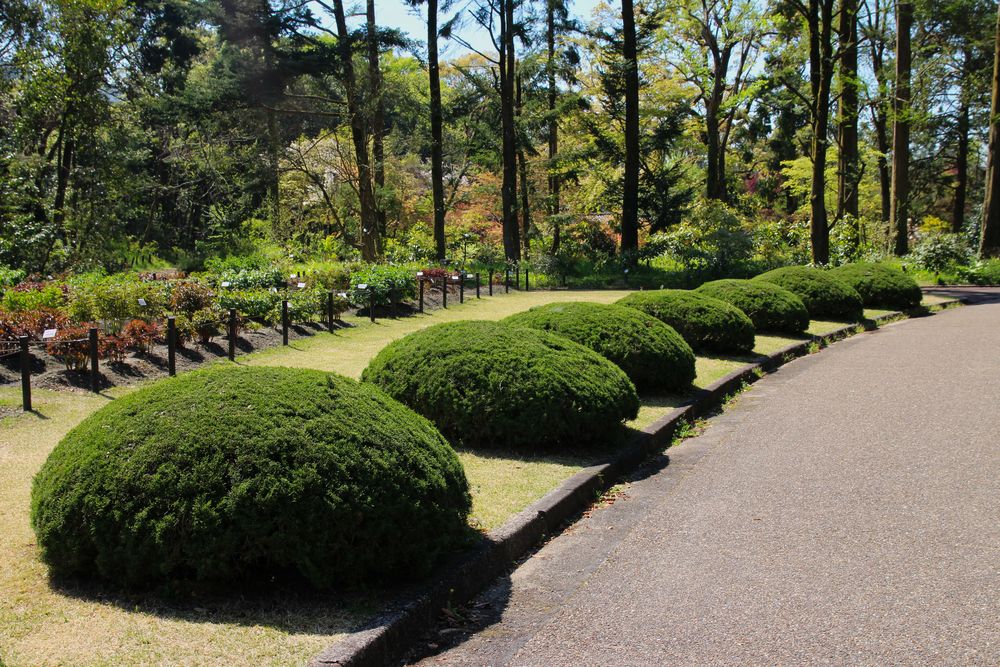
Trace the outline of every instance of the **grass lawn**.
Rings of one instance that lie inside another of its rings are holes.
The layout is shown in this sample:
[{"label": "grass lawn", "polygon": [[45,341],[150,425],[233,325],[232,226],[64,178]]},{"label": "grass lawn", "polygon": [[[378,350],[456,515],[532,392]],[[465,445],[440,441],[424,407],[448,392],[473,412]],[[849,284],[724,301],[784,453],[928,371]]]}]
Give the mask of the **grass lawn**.
[{"label": "grass lawn", "polygon": [[[31,478],[63,435],[97,408],[130,389],[122,387],[99,396],[82,392],[34,391],[36,413],[0,419],[0,563],[0,666],[39,665],[230,664],[278,665],[302,664],[369,615],[376,606],[374,599],[322,596],[289,591],[229,599],[163,600],[116,598],[94,591],[55,585],[48,580],[45,567],[38,561],[28,515]],[[374,323],[358,318],[352,328],[297,341],[292,345],[238,358],[238,363],[318,368],[357,378],[372,356],[391,340],[435,323],[465,319],[498,319],[535,305],[564,300],[613,302],[626,293],[613,291],[537,292],[474,300],[426,315]],[[600,451],[578,456],[520,457],[508,453],[459,450],[474,496],[472,524],[485,531],[497,527],[572,475],[601,457]],[[697,387],[705,387],[756,358],[699,357]],[[686,400],[684,396],[645,396],[639,417],[628,426],[641,429]],[[769,354],[803,339],[758,335],[756,354]],[[19,388],[0,389],[0,407],[19,406]],[[842,323],[814,322],[809,333],[820,334],[841,327]]]}]

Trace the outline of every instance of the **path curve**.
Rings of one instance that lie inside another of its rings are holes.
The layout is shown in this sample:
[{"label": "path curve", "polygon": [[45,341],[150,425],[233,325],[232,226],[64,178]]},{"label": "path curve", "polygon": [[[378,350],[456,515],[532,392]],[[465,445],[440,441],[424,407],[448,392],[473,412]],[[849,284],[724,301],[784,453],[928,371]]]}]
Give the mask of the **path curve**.
[{"label": "path curve", "polygon": [[456,646],[421,663],[425,665],[546,665],[949,664],[1000,665],[1000,302],[1000,291],[986,291],[987,302],[888,327],[844,341],[821,353],[794,362],[756,384],[702,434],[669,451],[670,465],[650,464],[612,505],[591,512],[480,597],[471,607],[483,627]]}]

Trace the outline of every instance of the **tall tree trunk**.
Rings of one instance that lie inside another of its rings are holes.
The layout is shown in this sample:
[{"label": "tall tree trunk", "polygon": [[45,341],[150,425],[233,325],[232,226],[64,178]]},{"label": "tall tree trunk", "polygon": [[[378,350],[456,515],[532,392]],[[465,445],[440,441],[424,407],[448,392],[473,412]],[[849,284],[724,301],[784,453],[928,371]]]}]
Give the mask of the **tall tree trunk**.
[{"label": "tall tree trunk", "polygon": [[994,50],[995,55],[992,88],[991,117],[988,150],[987,176],[982,229],[979,251],[981,258],[1000,257],[1000,165],[998,161],[1000,157],[1000,12],[998,12],[996,39]]},{"label": "tall tree trunk", "polygon": [[908,253],[909,215],[909,197],[910,193],[909,172],[910,108],[911,91],[910,87],[912,58],[910,36],[913,19],[913,6],[911,2],[900,0],[897,4],[897,42],[896,65],[896,86],[894,98],[894,121],[892,157],[891,228],[894,234],[894,251],[897,256],[902,256]]},{"label": "tall tree trunk", "polygon": [[367,47],[369,70],[369,84],[372,107],[370,111],[372,115],[371,122],[373,166],[375,193],[375,214],[379,230],[377,238],[381,255],[381,242],[386,232],[386,214],[379,201],[385,182],[384,148],[385,124],[384,102],[382,94],[382,79],[380,67],[380,54],[374,0],[366,0],[366,26],[368,37]]},{"label": "tall tree trunk", "polygon": [[[519,173],[521,204],[520,209],[522,222],[521,237],[524,259],[530,259],[530,244],[529,233],[531,225],[530,214],[529,189],[528,173],[523,140],[518,140],[517,155],[519,167]],[[517,117],[520,118],[523,112],[522,101],[522,78],[519,72],[516,77],[516,109]]]},{"label": "tall tree trunk", "polygon": [[859,219],[859,201],[858,186],[860,179],[859,167],[858,116],[859,101],[858,92],[857,0],[843,0],[841,9],[839,30],[841,54],[840,64],[841,96],[838,109],[839,113],[838,121],[840,145],[840,155],[838,167],[838,197],[837,220],[850,215],[855,226],[854,241],[855,248],[860,238]]},{"label": "tall tree trunk", "polygon": [[435,243],[436,260],[444,262],[446,256],[445,215],[445,201],[443,179],[443,121],[438,54],[438,29],[437,24],[438,0],[428,0],[428,30],[427,34],[430,99],[432,191],[433,209],[433,232]]},{"label": "tall tree trunk", "polygon": [[829,226],[825,199],[826,189],[825,169],[827,160],[831,89],[833,70],[832,27],[833,13],[833,0],[810,0],[808,20],[810,39],[810,83],[814,107],[812,111],[813,131],[811,150],[812,154],[812,181],[810,198],[812,261],[819,266],[829,264]]},{"label": "tall tree trunk", "polygon": [[623,55],[625,63],[625,123],[624,132],[625,154],[621,235],[621,250],[631,263],[637,261],[638,241],[638,201],[640,158],[639,89],[639,78],[635,18],[633,0],[622,0],[623,36]]},{"label": "tall tree trunk", "polygon": [[955,166],[956,174],[956,186],[953,207],[952,229],[953,233],[960,233],[965,225],[965,221],[968,193],[968,189],[970,113],[968,103],[963,99],[960,105],[957,127],[958,131],[956,162]]},{"label": "tall tree trunk", "polygon": [[267,135],[268,145],[268,196],[271,212],[271,221],[275,228],[279,228],[281,218],[280,183],[280,155],[281,147],[277,121],[277,112],[272,108],[266,108]]},{"label": "tall tree trunk", "polygon": [[707,159],[706,180],[706,197],[710,199],[725,201],[727,197],[724,169],[724,156],[721,137],[718,102],[713,95],[713,99],[707,100],[705,118]]},{"label": "tall tree trunk", "polygon": [[[873,38],[869,40],[873,71],[878,88],[879,94],[872,106],[872,118],[878,155],[877,160],[877,168],[880,188],[881,220],[884,224],[888,224],[891,217],[891,174],[889,166],[888,157],[891,148],[888,129],[887,106],[885,99],[886,81],[884,59],[884,42]],[[880,11],[876,5],[875,13],[876,22],[880,20]],[[874,32],[878,32],[876,23]]]},{"label": "tall tree trunk", "polygon": [[338,43],[344,79],[345,92],[358,172],[361,226],[362,256],[365,261],[373,261],[378,258],[379,238],[378,222],[375,213],[375,206],[371,165],[368,153],[365,124],[357,93],[357,83],[352,57],[350,34],[347,28],[343,0],[334,0],[333,5],[338,34]]},{"label": "tall tree trunk", "polygon": [[514,78],[516,70],[514,51],[514,0],[501,0],[500,75],[501,100],[502,148],[502,223],[505,253],[508,261],[517,261],[520,257],[520,237],[518,225],[516,188],[517,182],[516,130],[514,114]]},{"label": "tall tree trunk", "polygon": [[546,70],[547,78],[548,132],[548,212],[552,221],[553,236],[551,250],[554,255],[559,251],[561,240],[561,227],[559,217],[561,209],[560,200],[560,181],[559,174],[554,171],[556,157],[558,153],[558,121],[556,117],[557,89],[556,85],[555,50],[555,0],[547,0],[546,27],[547,55]]}]

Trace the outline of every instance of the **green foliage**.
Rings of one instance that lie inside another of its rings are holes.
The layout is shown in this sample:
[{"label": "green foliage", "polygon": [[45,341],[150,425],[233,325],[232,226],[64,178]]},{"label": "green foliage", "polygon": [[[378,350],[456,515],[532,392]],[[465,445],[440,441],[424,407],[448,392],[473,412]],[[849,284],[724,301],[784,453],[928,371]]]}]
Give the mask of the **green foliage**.
[{"label": "green foliage", "polygon": [[19,269],[14,269],[6,266],[0,265],[0,289],[11,287],[23,281],[26,275],[24,271]]},{"label": "green foliage", "polygon": [[[416,297],[416,271],[409,266],[383,265],[374,264],[360,269],[351,273],[351,298],[352,302],[361,306],[367,306],[371,300],[373,291],[376,305],[387,305]],[[367,289],[362,290],[357,287],[362,284],[367,285]]]},{"label": "green foliage", "polygon": [[795,334],[799,334],[808,329],[810,322],[809,312],[801,299],[794,294],[777,285],[761,281],[739,280],[727,279],[707,283],[699,287],[696,291],[729,303],[743,311],[752,321],[757,331],[771,331]]},{"label": "green foliage", "polygon": [[216,275],[215,281],[218,286],[235,290],[281,288],[286,286],[286,277],[280,268],[272,267],[270,268],[250,268],[224,271]]},{"label": "green foliage", "polygon": [[188,317],[188,321],[191,327],[199,338],[199,342],[203,344],[208,344],[217,336],[221,334],[224,328],[223,316],[221,312],[214,308],[204,308],[191,313]]},{"label": "green foliage", "polygon": [[0,309],[11,311],[28,311],[42,309],[61,309],[65,304],[66,300],[64,292],[58,285],[37,285],[37,289],[11,289],[4,292],[0,304]]},{"label": "green foliage", "polygon": [[908,258],[911,263],[920,268],[936,273],[940,273],[954,268],[959,265],[967,264],[971,258],[972,253],[961,234],[940,233],[925,236],[916,244]]},{"label": "green foliage", "polygon": [[276,306],[280,315],[280,303],[282,299],[281,294],[265,289],[243,289],[241,290],[224,290],[219,293],[217,303],[220,308],[227,312],[231,309],[235,309],[241,315],[261,322],[270,324],[278,321],[274,316]]},{"label": "green foliage", "polygon": [[676,331],[656,318],[631,308],[614,305],[572,302],[539,306],[507,318],[505,323],[550,331],[592,349],[617,365],[626,373],[640,391],[676,391],[688,387],[695,377],[695,357],[690,347]]},{"label": "green foliage", "polygon": [[988,259],[979,262],[971,268],[969,272],[970,280],[978,285],[1000,285],[1000,259]]},{"label": "green foliage", "polygon": [[840,266],[832,270],[835,276],[857,291],[866,307],[899,310],[906,310],[919,306],[923,297],[920,287],[915,280],[899,269],[885,264],[869,263],[857,263]]},{"label": "green foliage", "polygon": [[755,345],[755,333],[753,323],[742,311],[726,302],[692,291],[667,289],[635,292],[618,301],[619,305],[637,309],[662,321],[674,328],[695,351],[707,351],[728,354],[743,354],[751,352]]},{"label": "green foliage", "polygon": [[745,221],[736,211],[717,201],[699,201],[688,213],[682,222],[662,234],[651,237],[650,243],[664,255],[678,261],[686,270],[714,276],[729,274],[752,257],[753,240]]},{"label": "green foliage", "polygon": [[[293,323],[305,323],[325,320],[327,292],[319,287],[308,287],[301,289],[292,290],[287,294],[288,303],[289,321]],[[280,321],[281,313],[281,299],[275,305],[271,317],[272,321]]]},{"label": "green foliage", "polygon": [[463,470],[453,451],[431,424],[369,385],[313,370],[227,367],[197,371],[155,383],[109,403],[73,429],[53,451],[33,482],[31,519],[44,560],[56,576],[96,577],[133,589],[198,581],[235,586],[267,583],[293,572],[320,588],[421,575],[462,536],[471,502]]},{"label": "green foliage", "polygon": [[184,313],[190,317],[196,312],[210,307],[215,303],[216,295],[207,285],[193,281],[183,281],[172,284],[170,306],[173,311]]},{"label": "green foliage", "polygon": [[[160,317],[164,311],[168,300],[164,285],[160,283],[143,281],[133,274],[119,274],[108,276],[96,274],[86,274],[72,278],[70,282],[70,292],[68,310],[71,319],[78,321],[101,321],[108,330],[117,331],[129,321],[135,319],[147,319]],[[146,305],[140,305],[140,299],[145,301]]]},{"label": "green foliage", "polygon": [[431,419],[446,436],[467,446],[489,448],[500,447],[529,452],[549,450],[572,451],[613,443],[624,420],[636,417],[639,403],[635,388],[622,370],[590,349],[555,334],[493,322],[467,321],[436,325],[397,340],[382,350],[363,372],[363,380],[377,384],[389,394]]},{"label": "green foliage", "polygon": [[794,266],[778,268],[758,276],[753,280],[774,283],[793,293],[803,301],[812,319],[822,320],[826,319],[856,321],[864,319],[862,298],[855,290],[828,271],[814,267]]}]

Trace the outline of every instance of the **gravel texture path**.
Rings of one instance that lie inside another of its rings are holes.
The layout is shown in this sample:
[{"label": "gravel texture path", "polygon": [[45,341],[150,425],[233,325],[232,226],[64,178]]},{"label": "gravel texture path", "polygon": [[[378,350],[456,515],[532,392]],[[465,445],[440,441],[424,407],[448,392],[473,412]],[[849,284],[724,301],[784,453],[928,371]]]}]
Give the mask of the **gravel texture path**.
[{"label": "gravel texture path", "polygon": [[464,613],[477,624],[471,633],[446,627],[423,644],[440,650],[421,665],[786,665],[813,664],[1000,665],[1000,290],[976,290],[978,304],[895,325],[836,344],[830,350],[793,362],[753,386],[697,437],[685,441],[635,475],[615,500],[590,512],[475,601]]}]

